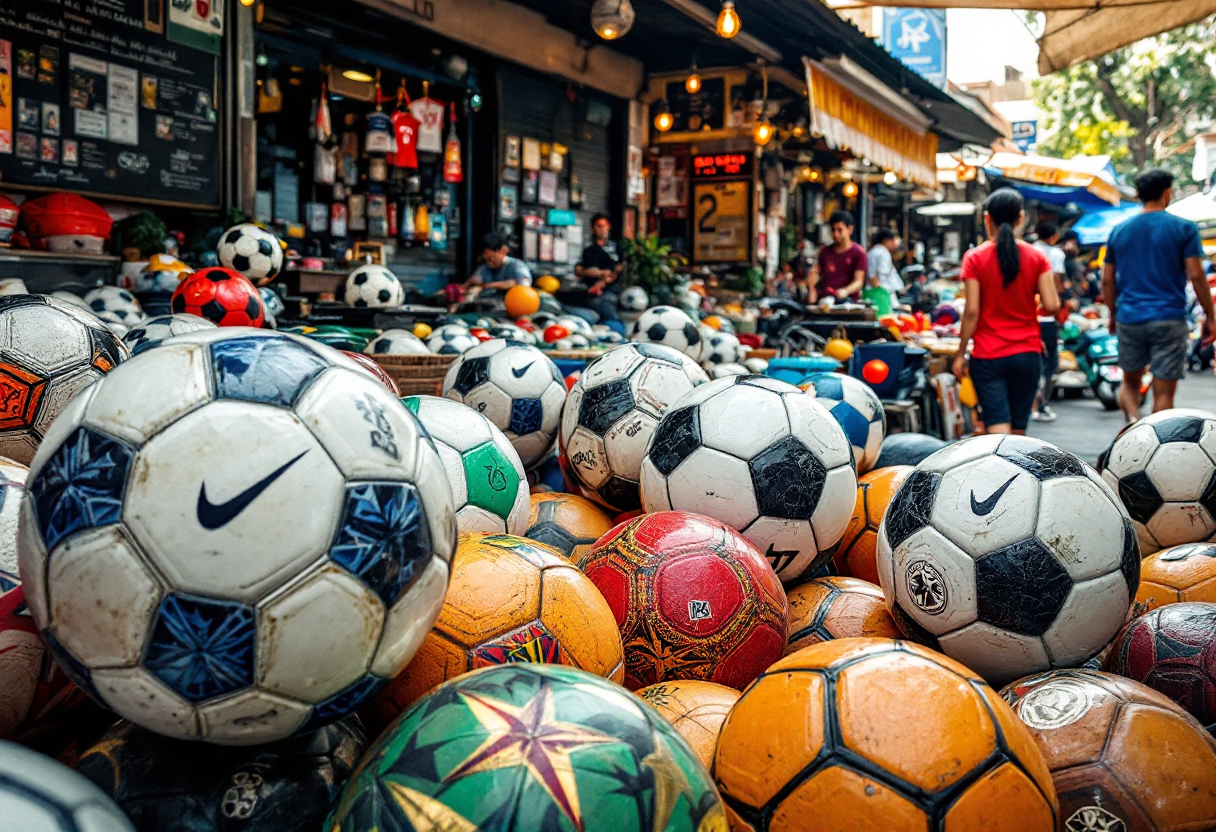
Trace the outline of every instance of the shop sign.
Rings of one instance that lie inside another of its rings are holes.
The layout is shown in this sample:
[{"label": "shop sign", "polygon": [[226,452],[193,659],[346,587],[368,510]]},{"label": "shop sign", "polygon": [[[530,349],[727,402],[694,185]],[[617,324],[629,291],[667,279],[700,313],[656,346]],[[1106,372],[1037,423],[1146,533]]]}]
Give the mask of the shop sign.
[{"label": "shop sign", "polygon": [[750,261],[750,199],[751,183],[747,181],[728,182],[697,182],[694,187],[693,202],[693,242],[694,260],[698,263],[726,263]]},{"label": "shop sign", "polygon": [[693,163],[694,178],[700,179],[749,177],[751,172],[751,155],[746,153],[730,153],[726,154],[712,154],[693,156]]},{"label": "shop sign", "polygon": [[665,96],[673,116],[673,132],[704,132],[723,128],[725,120],[726,81],[721,77],[704,79],[700,90],[696,93],[688,93],[684,80],[667,82]]}]

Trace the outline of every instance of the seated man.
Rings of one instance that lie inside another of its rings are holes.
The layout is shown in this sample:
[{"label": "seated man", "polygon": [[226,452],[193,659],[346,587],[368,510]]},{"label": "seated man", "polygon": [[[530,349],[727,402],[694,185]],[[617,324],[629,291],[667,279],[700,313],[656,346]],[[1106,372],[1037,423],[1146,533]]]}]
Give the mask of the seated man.
[{"label": "seated man", "polygon": [[525,261],[509,256],[509,247],[505,236],[493,232],[484,237],[484,248],[481,263],[463,285],[466,290],[477,288],[483,291],[488,289],[503,293],[517,285],[530,286],[532,282],[532,274]]}]

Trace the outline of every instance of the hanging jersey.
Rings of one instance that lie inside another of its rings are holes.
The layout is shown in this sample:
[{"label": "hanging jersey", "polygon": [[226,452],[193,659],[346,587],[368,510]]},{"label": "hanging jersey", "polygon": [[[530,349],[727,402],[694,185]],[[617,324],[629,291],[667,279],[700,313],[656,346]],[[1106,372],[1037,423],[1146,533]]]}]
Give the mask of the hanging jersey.
[{"label": "hanging jersey", "polygon": [[391,118],[381,111],[373,111],[367,115],[368,127],[365,143],[365,150],[370,153],[386,153],[391,151],[393,138]]},{"label": "hanging jersey", "polygon": [[418,169],[417,151],[417,145],[420,121],[407,111],[398,111],[392,115],[396,145],[395,153],[390,157],[390,163],[399,168]]},{"label": "hanging jersey", "polygon": [[420,124],[418,132],[417,149],[421,151],[439,153],[443,152],[443,136],[444,106],[441,102],[428,98],[421,98],[413,101],[410,105],[410,111]]}]

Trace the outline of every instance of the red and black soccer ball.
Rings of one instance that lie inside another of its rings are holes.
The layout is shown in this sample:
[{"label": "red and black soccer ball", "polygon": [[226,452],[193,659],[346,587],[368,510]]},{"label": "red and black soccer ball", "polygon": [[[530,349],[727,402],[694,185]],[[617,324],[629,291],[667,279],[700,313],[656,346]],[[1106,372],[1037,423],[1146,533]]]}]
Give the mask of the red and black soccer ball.
[{"label": "red and black soccer ball", "polygon": [[208,319],[220,326],[264,327],[266,312],[258,290],[250,280],[239,273],[224,267],[212,267],[199,270],[185,277],[179,284],[172,296],[171,302],[172,312],[180,314],[191,314]]},{"label": "red and black soccer ball", "polygon": [[1163,606],[1128,623],[1115,639],[1102,669],[1146,684],[1179,704],[1210,730],[1216,726],[1216,603],[1184,602]]}]

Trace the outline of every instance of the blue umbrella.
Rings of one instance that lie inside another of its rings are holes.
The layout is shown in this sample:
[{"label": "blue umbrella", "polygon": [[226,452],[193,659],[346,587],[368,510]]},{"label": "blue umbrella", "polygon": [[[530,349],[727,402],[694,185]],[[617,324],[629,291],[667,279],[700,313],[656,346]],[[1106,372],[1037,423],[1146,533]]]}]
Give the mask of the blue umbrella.
[{"label": "blue umbrella", "polygon": [[1141,211],[1141,207],[1138,203],[1124,202],[1117,208],[1112,206],[1103,209],[1089,210],[1073,224],[1071,230],[1077,231],[1082,245],[1097,246],[1106,244],[1111,232],[1118,225]]}]

